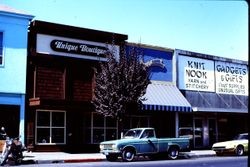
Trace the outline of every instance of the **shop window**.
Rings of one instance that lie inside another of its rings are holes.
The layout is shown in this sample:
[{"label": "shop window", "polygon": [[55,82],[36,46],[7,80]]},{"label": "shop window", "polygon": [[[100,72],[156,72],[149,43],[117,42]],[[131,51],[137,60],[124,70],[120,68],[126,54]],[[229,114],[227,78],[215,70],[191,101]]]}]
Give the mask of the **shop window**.
[{"label": "shop window", "polygon": [[186,137],[190,139],[190,144],[192,149],[194,146],[194,141],[193,137],[194,139],[193,123],[193,116],[189,114],[182,114],[184,115],[180,115],[179,120],[179,128],[178,133],[179,137]]},{"label": "shop window", "polygon": [[142,116],[132,115],[132,116],[125,118],[124,123],[124,133],[128,130],[132,128],[147,127],[151,126],[150,125],[150,117],[148,116]]},{"label": "shop window", "polygon": [[117,139],[118,135],[117,122],[116,120],[109,117],[105,117],[102,115],[96,113],[92,113],[92,117],[91,122],[92,127],[90,128],[91,130],[91,141],[89,141],[93,144],[98,144],[103,141],[112,140]]},{"label": "shop window", "polygon": [[0,32],[0,67],[3,63],[3,32]]},{"label": "shop window", "polygon": [[[118,132],[118,122],[114,118],[108,117],[104,117],[103,115],[96,113],[91,113],[91,118],[88,119],[92,121],[87,124],[89,125],[85,132],[86,140],[88,143],[95,144],[99,144],[100,142],[109,140],[113,140],[117,139],[119,135]],[[149,125],[149,117],[147,116],[133,116],[131,117],[126,117],[123,122],[124,128],[124,133],[129,129],[137,127],[148,127]],[[87,121],[84,122],[87,123]]]},{"label": "shop window", "polygon": [[36,143],[39,144],[65,144],[65,140],[66,136],[65,134],[66,130],[66,113],[65,111],[37,110],[36,119]]}]

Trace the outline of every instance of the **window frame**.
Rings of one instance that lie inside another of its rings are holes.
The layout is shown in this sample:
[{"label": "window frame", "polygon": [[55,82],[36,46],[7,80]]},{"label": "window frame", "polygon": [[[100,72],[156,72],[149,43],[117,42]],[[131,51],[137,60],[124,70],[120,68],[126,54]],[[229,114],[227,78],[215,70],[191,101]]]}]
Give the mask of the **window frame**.
[{"label": "window frame", "polygon": [[[64,110],[47,110],[37,109],[36,111],[35,132],[35,141],[36,145],[65,145],[66,143],[66,111]],[[42,129],[43,128],[49,128],[49,142],[43,143],[38,141],[38,129]],[[47,126],[39,126],[38,123],[38,112],[49,112],[49,125]],[[64,113],[64,126],[60,127],[61,126],[53,126],[53,116],[52,118],[53,113],[57,113],[59,112]],[[57,129],[55,128],[59,129],[63,129],[64,133],[63,138],[63,142],[52,142],[53,138],[52,140],[53,132],[52,134],[53,129]]]}]

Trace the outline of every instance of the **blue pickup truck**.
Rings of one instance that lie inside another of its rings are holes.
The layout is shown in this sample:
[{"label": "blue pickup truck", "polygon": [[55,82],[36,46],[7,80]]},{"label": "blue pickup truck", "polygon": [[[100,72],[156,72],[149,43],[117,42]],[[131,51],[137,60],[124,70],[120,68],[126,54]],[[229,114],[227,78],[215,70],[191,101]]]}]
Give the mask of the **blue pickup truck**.
[{"label": "blue pickup truck", "polygon": [[105,155],[108,161],[114,161],[121,157],[123,161],[133,161],[135,156],[147,156],[153,159],[160,155],[165,155],[171,159],[177,159],[179,155],[179,152],[183,152],[190,151],[189,142],[189,138],[156,138],[155,132],[154,128],[135,128],[127,131],[122,139],[109,141],[105,141],[100,143],[100,152]]}]

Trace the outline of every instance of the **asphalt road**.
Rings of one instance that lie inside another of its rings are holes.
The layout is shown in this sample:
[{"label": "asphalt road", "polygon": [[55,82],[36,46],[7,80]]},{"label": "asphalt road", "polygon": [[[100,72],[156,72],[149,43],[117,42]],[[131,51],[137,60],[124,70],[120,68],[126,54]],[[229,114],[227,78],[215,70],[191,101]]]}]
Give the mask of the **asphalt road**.
[{"label": "asphalt road", "polygon": [[148,161],[148,160],[129,162],[110,162],[106,161],[96,162],[74,163],[67,163],[47,164],[23,164],[20,166],[25,167],[77,167],[129,167],[142,167],[140,166],[147,167],[248,167],[248,157],[246,156],[239,157],[235,156],[224,156],[222,157],[216,157],[196,158],[188,159],[170,160]]}]

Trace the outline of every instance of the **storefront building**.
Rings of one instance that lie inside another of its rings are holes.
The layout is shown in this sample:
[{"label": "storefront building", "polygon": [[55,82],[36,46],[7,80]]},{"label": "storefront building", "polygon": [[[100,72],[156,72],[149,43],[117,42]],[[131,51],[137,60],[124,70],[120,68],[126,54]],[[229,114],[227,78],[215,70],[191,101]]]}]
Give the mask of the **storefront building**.
[{"label": "storefront building", "polygon": [[12,137],[16,137],[21,135],[21,140],[24,140],[25,109],[26,83],[26,75],[27,53],[27,30],[29,23],[33,16],[29,15],[24,12],[14,9],[4,5],[0,5],[0,78],[1,76],[0,83],[0,127],[5,127],[7,134]]},{"label": "storefront building", "polygon": [[[115,122],[97,114],[95,114],[94,109],[91,103],[93,97],[94,83],[96,69],[100,61],[106,61],[104,54],[108,49],[113,49],[118,56],[121,47],[127,39],[127,35],[82,28],[46,22],[36,20],[31,23],[29,30],[29,40],[27,92],[28,98],[26,119],[27,123],[26,130],[27,144],[28,148],[38,151],[51,151],[62,150],[74,152],[85,152],[90,150],[95,152],[100,140],[107,140],[117,137],[117,127]],[[112,44],[113,40],[116,43]]]},{"label": "storefront building", "polygon": [[224,58],[203,54],[176,49],[175,51],[175,55],[177,59],[176,67],[177,71],[177,81],[178,87],[191,105],[193,112],[191,113],[181,113],[178,115],[179,119],[178,130],[179,128],[179,136],[190,136],[192,139],[192,145],[196,148],[210,148],[214,142],[232,139],[236,134],[241,133],[248,132],[248,62],[237,60]]},{"label": "storefront building", "polygon": [[[112,49],[118,56],[121,46],[126,44],[126,48],[135,47],[134,43],[126,43],[127,35],[70,26],[35,20],[29,25],[32,16],[0,5],[0,115],[0,126],[5,126],[11,136],[21,135],[26,145],[30,150],[39,151],[64,151],[77,152],[98,151],[98,144],[102,141],[116,139],[120,137],[117,126],[117,122],[111,118],[105,117],[96,113],[91,103],[95,84],[95,74],[100,62],[106,61],[104,54],[108,49]],[[190,137],[192,146],[196,148],[209,148],[214,142],[230,139],[236,134],[248,131],[248,62],[224,58],[176,49],[172,49],[155,46],[140,44],[144,58],[144,63],[149,66],[151,84],[148,85],[142,108],[131,109],[123,123],[124,130],[137,127],[155,127],[158,137],[177,137],[186,136]],[[29,32],[27,38],[27,29]]]},{"label": "storefront building", "polygon": [[[146,100],[142,102],[143,106],[136,115],[131,116],[131,119],[136,119],[133,124],[128,128],[141,127],[148,127],[146,126],[154,127],[156,131],[158,137],[176,137],[178,134],[178,129],[175,128],[179,121],[178,118],[178,113],[191,113],[192,111],[191,105],[185,98],[179,90],[174,82],[174,78],[176,78],[175,71],[175,59],[173,54],[174,50],[169,48],[165,48],[161,47],[142,44],[139,44],[140,48],[144,57],[144,62],[149,68],[150,75],[150,79],[151,83],[147,86],[146,94],[142,98]],[[131,43],[127,47],[132,47],[135,45]],[[127,122],[126,125],[130,125]]]}]

